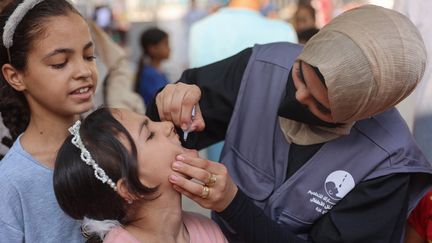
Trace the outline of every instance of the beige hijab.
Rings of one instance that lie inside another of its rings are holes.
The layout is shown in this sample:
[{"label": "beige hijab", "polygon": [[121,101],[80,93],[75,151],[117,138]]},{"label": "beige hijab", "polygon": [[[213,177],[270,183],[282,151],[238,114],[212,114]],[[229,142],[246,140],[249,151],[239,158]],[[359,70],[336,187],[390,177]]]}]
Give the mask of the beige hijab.
[{"label": "beige hijab", "polygon": [[288,141],[302,145],[307,145],[325,142],[349,133],[354,122],[374,115],[384,111],[396,105],[411,93],[423,76],[426,63],[426,53],[423,41],[418,31],[408,18],[395,11],[372,5],[367,5],[348,11],[337,17],[328,24],[307,43],[298,59],[318,68],[324,77],[328,92],[332,115],[334,122],[346,124],[337,128],[329,128],[318,126],[313,126],[280,117],[279,121]]}]

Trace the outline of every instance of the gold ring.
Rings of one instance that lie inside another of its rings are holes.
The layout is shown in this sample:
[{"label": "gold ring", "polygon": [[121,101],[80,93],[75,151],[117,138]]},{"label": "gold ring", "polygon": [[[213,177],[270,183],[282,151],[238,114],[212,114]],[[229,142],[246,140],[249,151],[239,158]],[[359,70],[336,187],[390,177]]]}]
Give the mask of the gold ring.
[{"label": "gold ring", "polygon": [[217,179],[215,174],[210,174],[209,178],[208,179],[208,183],[207,181],[206,186],[210,187],[215,185],[216,181],[216,179]]},{"label": "gold ring", "polygon": [[205,186],[203,186],[201,194],[201,198],[204,199],[208,198],[209,194],[210,194],[210,190],[209,187]]}]

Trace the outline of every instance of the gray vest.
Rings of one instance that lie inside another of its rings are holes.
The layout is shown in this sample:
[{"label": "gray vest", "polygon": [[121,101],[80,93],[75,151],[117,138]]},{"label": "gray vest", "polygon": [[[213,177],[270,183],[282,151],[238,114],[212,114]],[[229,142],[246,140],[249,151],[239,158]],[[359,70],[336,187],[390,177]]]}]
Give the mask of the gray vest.
[{"label": "gray vest", "polygon": [[424,173],[416,176],[417,181],[412,181],[409,209],[412,209],[431,184],[432,168],[413,140],[408,128],[396,109],[391,109],[379,115],[357,122],[351,130],[350,134],[328,142],[290,178],[286,181],[287,164],[290,144],[286,141],[279,125],[277,112],[280,101],[284,95],[289,72],[302,47],[298,45],[287,43],[276,43],[255,46],[244,74],[236,103],[228,129],[220,161],[227,167],[229,173],[242,191],[273,220],[287,225],[298,235],[306,235],[315,221],[330,210],[351,190],[360,182],[395,173]]}]

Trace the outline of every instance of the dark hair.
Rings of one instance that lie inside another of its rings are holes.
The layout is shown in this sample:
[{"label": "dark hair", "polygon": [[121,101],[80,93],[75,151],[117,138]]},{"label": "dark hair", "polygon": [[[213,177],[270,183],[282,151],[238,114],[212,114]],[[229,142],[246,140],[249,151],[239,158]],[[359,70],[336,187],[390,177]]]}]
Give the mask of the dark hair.
[{"label": "dark hair", "polygon": [[297,16],[298,13],[301,8],[302,8],[308,11],[312,17],[315,22],[316,18],[316,11],[312,5],[308,4],[299,4],[295,15]]},{"label": "dark hair", "polygon": [[318,29],[314,27],[313,28],[309,28],[305,30],[301,31],[297,34],[298,36],[299,43],[305,43],[316,34],[319,32],[319,29]]},{"label": "dark hair", "polygon": [[168,34],[162,30],[156,27],[153,27],[146,30],[141,34],[140,41],[140,45],[143,52],[143,54],[140,59],[138,63],[137,71],[135,79],[135,92],[139,93],[140,76],[145,62],[145,55],[150,56],[148,57],[152,58],[149,53],[149,48],[155,45],[156,45],[168,37]]},{"label": "dark hair", "polygon": [[[119,221],[125,224],[126,209],[124,200],[107,184],[103,183],[95,177],[93,168],[85,163],[80,157],[81,151],[71,143],[72,134],[65,141],[59,151],[56,160],[55,165],[53,182],[55,195],[58,202],[63,211],[74,219],[82,219],[85,217],[98,220],[105,220],[110,219]],[[158,187],[153,188],[147,187],[140,182],[139,178],[137,160],[137,150],[135,145],[131,136],[122,124],[115,119],[108,108],[99,108],[82,121],[80,132],[81,139],[95,161],[115,183],[120,179],[123,179],[127,188],[130,193],[146,200],[151,200],[158,196],[156,194]],[[119,136],[127,140],[129,146],[124,146],[119,139]],[[131,147],[129,151],[126,147]]]},{"label": "dark hair", "polygon": [[10,4],[10,0],[3,0],[1,1],[0,2],[0,14],[6,6]]},{"label": "dark hair", "polygon": [[145,54],[149,55],[148,48],[159,43],[163,40],[168,37],[168,34],[162,30],[158,28],[154,27],[148,29],[141,34],[140,40],[140,44],[142,49]]},{"label": "dark hair", "polygon": [[[69,13],[74,13],[79,14],[71,4],[64,0],[46,0],[41,2],[27,12],[23,19],[17,26],[13,36],[13,46],[9,49],[11,57],[10,63],[8,57],[7,50],[4,45],[2,38],[5,24],[8,19],[17,7],[23,1],[19,0],[12,0],[2,11],[0,15],[0,36],[1,40],[0,47],[0,67],[7,63],[9,63],[18,70],[25,71],[27,67],[27,57],[36,40],[45,34],[46,29],[45,20],[51,17],[67,15]],[[30,111],[28,103],[23,94],[12,88],[1,74],[0,77],[0,111],[5,125],[9,130],[13,141],[15,141],[19,134],[23,132],[29,123],[30,115]]]}]

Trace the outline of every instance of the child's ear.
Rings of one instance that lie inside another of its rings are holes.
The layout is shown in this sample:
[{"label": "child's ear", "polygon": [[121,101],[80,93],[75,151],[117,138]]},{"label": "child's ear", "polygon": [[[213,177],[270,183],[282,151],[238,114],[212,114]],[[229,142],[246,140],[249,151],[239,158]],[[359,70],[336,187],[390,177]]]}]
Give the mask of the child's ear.
[{"label": "child's ear", "polygon": [[116,184],[117,188],[117,193],[126,201],[130,204],[132,204],[133,201],[136,200],[136,197],[130,193],[127,187],[126,183],[124,179],[120,179]]},{"label": "child's ear", "polygon": [[10,64],[7,63],[2,66],[2,72],[3,76],[9,84],[10,85],[16,90],[19,91],[24,91],[26,88],[25,84],[23,81],[23,74],[17,70]]}]

